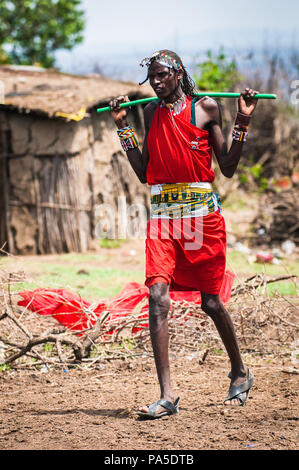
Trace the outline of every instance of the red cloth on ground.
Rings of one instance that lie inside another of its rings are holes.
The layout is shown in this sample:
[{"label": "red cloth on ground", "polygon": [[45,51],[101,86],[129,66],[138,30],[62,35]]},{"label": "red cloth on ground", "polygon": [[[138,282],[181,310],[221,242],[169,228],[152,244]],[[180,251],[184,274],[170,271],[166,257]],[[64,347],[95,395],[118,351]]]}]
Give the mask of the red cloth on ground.
[{"label": "red cloth on ground", "polygon": [[[168,282],[172,290],[196,290],[215,295],[219,294],[222,284],[225,270],[226,254],[226,240],[225,223],[221,214],[217,211],[201,218],[190,218],[191,228],[186,230],[182,228],[180,240],[174,240],[172,234],[165,240],[161,234],[162,227],[155,228],[156,220],[152,219],[148,222],[147,229],[146,252],[146,286],[150,287],[157,282]],[[186,107],[182,112],[173,117],[179,130],[174,127],[169,109],[158,106],[154,115],[149,133],[147,142],[149,154],[149,161],[147,169],[147,181],[150,185],[168,183],[213,182],[215,174],[211,167],[212,157],[212,148],[208,131],[200,129],[191,124],[191,104],[192,98],[188,97]],[[202,221],[200,227],[196,229],[202,242],[196,251],[185,248],[188,237],[188,232],[193,231],[197,220]],[[194,150],[187,142],[198,142],[198,149]],[[170,220],[170,225],[177,225],[177,220]]]},{"label": "red cloth on ground", "polygon": [[[141,302],[146,304],[140,305],[140,309],[136,316],[139,320],[146,320],[137,326],[132,327],[132,334],[137,333],[141,327],[148,327],[148,303],[149,289],[145,286],[135,282],[131,282],[126,285],[119,295],[109,301],[103,300],[94,306],[89,302],[83,299],[79,295],[64,289],[37,289],[30,291],[25,291],[17,293],[23,298],[18,302],[18,306],[22,306],[33,312],[43,315],[51,315],[62,325],[74,331],[81,331],[95,324],[96,320],[104,311],[109,310],[109,316],[106,321],[105,325],[111,323],[111,328],[110,332],[113,332],[116,322],[130,314],[136,309]],[[201,303],[201,297],[200,292],[170,292],[171,301],[178,302],[182,300],[200,305]],[[220,297],[223,303],[227,303],[230,298],[234,277],[232,273],[226,271],[220,293]]]}]

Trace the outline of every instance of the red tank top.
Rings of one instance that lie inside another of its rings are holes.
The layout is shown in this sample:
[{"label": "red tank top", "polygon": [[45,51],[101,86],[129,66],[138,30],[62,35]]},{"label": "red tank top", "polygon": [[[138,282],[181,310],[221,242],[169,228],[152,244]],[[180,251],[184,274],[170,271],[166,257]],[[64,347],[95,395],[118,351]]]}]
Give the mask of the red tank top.
[{"label": "red tank top", "polygon": [[[208,131],[196,127],[191,121],[191,109],[192,97],[187,97],[186,106],[177,116],[171,116],[169,109],[164,106],[159,105],[155,112],[150,129],[147,140],[149,155],[149,160],[147,168],[147,183],[150,185],[168,183],[207,182],[213,182],[215,177],[214,171],[211,166],[212,162],[212,148]],[[172,120],[172,118],[175,122],[175,126]]]}]

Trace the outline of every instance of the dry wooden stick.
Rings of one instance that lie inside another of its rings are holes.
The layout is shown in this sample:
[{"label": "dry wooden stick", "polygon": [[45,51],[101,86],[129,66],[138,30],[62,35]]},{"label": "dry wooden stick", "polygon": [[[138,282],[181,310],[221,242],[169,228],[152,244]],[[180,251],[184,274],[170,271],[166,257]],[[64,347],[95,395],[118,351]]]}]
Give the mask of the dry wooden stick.
[{"label": "dry wooden stick", "polygon": [[210,350],[211,349],[207,348],[204,353],[202,357],[199,361],[199,364],[202,365],[203,365],[205,360],[207,356],[210,351]]},{"label": "dry wooden stick", "polygon": [[[247,288],[255,290],[256,289],[260,287],[262,283],[267,284],[278,282],[283,280],[294,279],[297,277],[294,275],[283,275],[266,279],[261,278],[261,274],[257,274],[248,278],[241,284],[236,286],[232,289],[231,296],[234,296],[245,291]],[[248,284],[250,281],[254,280],[255,278],[255,281],[253,285]]]},{"label": "dry wooden stick", "polygon": [[[281,322],[285,323],[285,324],[297,329],[299,328],[299,324],[296,324],[289,322],[286,320],[282,318],[281,317],[278,313],[274,312],[273,311],[273,315],[274,315],[279,318]],[[283,313],[282,311],[281,313]]]}]

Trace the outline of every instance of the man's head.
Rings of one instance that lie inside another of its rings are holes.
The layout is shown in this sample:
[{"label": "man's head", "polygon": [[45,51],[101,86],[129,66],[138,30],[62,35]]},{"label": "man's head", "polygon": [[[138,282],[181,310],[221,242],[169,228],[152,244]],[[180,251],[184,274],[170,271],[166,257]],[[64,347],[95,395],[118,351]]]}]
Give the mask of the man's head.
[{"label": "man's head", "polygon": [[174,94],[178,91],[182,92],[181,91],[181,87],[182,71],[175,71],[174,69],[162,64],[156,61],[149,65],[148,72],[148,76],[149,82],[158,97],[162,99]]},{"label": "man's head", "polygon": [[181,87],[182,91],[187,95],[192,95],[197,91],[194,83],[184,67],[181,59],[177,54],[169,50],[161,50],[156,52],[149,58],[143,59],[140,65],[148,67],[148,71],[147,76],[143,83],[149,79],[151,85],[159,98],[164,98],[172,94]]}]

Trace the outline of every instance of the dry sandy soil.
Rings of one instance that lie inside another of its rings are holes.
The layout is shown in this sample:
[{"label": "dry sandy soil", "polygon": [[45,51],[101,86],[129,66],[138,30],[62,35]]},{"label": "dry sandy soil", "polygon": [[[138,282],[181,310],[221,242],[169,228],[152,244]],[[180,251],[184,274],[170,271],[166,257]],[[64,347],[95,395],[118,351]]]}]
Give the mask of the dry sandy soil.
[{"label": "dry sandy soil", "polygon": [[255,450],[298,450],[296,434],[298,419],[298,376],[291,361],[287,358],[274,361],[248,353],[245,358],[255,377],[255,384],[246,407],[226,407],[221,404],[228,393],[229,381],[227,376],[230,366],[226,355],[209,354],[202,365],[199,361],[199,356],[185,355],[173,355],[171,361],[173,386],[176,396],[180,396],[180,411],[178,415],[151,421],[140,420],[134,412],[139,406],[151,404],[159,398],[159,389],[152,357],[99,363],[92,371],[78,368],[53,368],[45,372],[41,370],[11,370],[0,373],[1,412],[0,419],[0,450],[103,450],[109,452],[119,450],[186,450],[246,450],[251,452]]},{"label": "dry sandy soil", "polygon": [[255,359],[251,361],[251,369],[255,376],[255,385],[246,406],[233,408],[223,407],[222,402],[227,393],[229,382],[227,375],[229,365],[226,358],[209,355],[201,366],[197,358],[172,357],[173,389],[181,398],[179,415],[148,421],[139,420],[134,411],[138,406],[156,401],[159,393],[152,358],[147,358],[130,361],[116,361],[99,365],[97,369],[90,371],[77,369],[40,371],[9,371],[0,374],[1,405],[0,430],[0,449],[7,450],[147,450],[298,450],[296,435],[298,412],[297,389],[298,375],[289,372],[292,364],[282,363],[271,364]]}]

